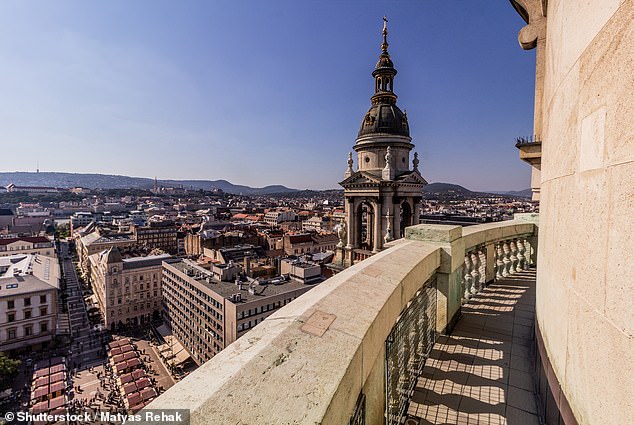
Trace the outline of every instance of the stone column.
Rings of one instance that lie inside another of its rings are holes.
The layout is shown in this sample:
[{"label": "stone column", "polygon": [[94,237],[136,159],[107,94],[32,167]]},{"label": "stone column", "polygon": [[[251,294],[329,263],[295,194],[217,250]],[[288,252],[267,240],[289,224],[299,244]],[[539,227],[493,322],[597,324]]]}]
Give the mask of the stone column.
[{"label": "stone column", "polygon": [[400,204],[396,203],[397,204],[392,204],[393,222],[394,227],[393,228],[394,239],[399,239],[403,237],[403,235],[401,232],[401,217]]},{"label": "stone column", "polygon": [[413,226],[414,225],[418,225],[420,222],[420,218],[421,202],[419,199],[418,201],[412,200],[414,207],[412,221]]},{"label": "stone column", "polygon": [[420,225],[408,227],[405,233],[405,238],[427,242],[436,245],[441,248],[441,257],[440,266],[436,273],[437,281],[437,302],[436,331],[443,333],[450,332],[461,306],[462,291],[461,286],[463,266],[465,258],[464,243],[461,226],[420,224]]},{"label": "stone column", "polygon": [[485,251],[486,260],[485,279],[486,285],[494,281],[496,276],[496,270],[497,266],[496,261],[496,245],[493,243],[488,243],[485,247],[484,251]]},{"label": "stone column", "polygon": [[352,218],[350,234],[351,234],[351,248],[355,248],[359,246],[359,242],[360,235],[358,229],[359,221],[360,219],[358,211],[358,203],[355,199],[351,203],[352,209],[351,216]]},{"label": "stone column", "polygon": [[382,247],[382,231],[381,226],[382,216],[381,209],[381,205],[377,200],[372,202],[372,206],[374,211],[374,222],[373,224],[374,228],[372,241],[373,243],[373,248],[372,252],[375,253],[380,251]]},{"label": "stone column", "polygon": [[[392,198],[389,196],[385,196],[382,201],[381,206],[382,216],[383,216],[381,221],[382,225],[382,233],[381,237],[384,241],[387,231],[388,227],[388,220],[391,231],[393,240],[399,238],[395,231],[394,224],[394,208],[391,201]],[[389,211],[389,217],[387,216]]]},{"label": "stone column", "polygon": [[356,228],[356,224],[354,218],[354,202],[349,199],[351,198],[345,198],[346,216],[347,245],[346,248],[350,248],[354,245]]}]

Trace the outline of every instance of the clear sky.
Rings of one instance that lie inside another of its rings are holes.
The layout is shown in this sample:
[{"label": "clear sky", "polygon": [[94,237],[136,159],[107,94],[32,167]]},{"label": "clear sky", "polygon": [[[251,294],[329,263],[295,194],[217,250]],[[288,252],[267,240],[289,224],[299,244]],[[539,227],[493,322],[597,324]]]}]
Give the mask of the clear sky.
[{"label": "clear sky", "polygon": [[234,183],[255,186],[282,184],[295,188],[335,188],[345,172],[347,152],[351,150],[373,91],[372,71],[380,53],[382,15],[388,15],[390,53],[398,72],[394,86],[400,108],[407,110],[413,140],[421,160],[421,171],[426,180],[456,183],[475,190],[518,190],[530,187],[530,167],[520,160],[513,138],[532,133],[534,86],[534,52],[521,51],[516,36],[524,23],[506,0],[312,1],[139,1],[41,1],[3,0],[0,9],[0,171],[34,171],[38,160],[42,171],[90,172],[176,179],[226,179]]}]

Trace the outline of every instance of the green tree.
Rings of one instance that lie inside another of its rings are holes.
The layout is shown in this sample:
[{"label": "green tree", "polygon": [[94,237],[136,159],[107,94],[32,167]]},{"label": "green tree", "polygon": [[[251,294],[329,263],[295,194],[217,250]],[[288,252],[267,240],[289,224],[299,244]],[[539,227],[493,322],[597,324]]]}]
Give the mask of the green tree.
[{"label": "green tree", "polygon": [[11,386],[13,376],[17,373],[19,366],[21,362],[18,360],[12,359],[7,356],[2,352],[0,352],[0,391],[10,388]]}]

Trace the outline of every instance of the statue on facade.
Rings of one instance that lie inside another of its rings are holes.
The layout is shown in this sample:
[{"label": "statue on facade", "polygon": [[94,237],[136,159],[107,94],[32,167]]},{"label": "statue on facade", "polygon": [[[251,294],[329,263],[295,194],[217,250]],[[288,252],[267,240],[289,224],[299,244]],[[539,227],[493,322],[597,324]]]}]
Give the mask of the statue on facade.
[{"label": "statue on facade", "polygon": [[347,167],[346,171],[344,174],[344,179],[349,177],[354,173],[353,166],[354,162],[352,157],[352,153],[350,151],[348,154]]},{"label": "statue on facade", "polygon": [[385,158],[385,166],[383,170],[382,171],[382,179],[385,180],[393,180],[394,176],[393,174],[392,161],[392,157],[391,148],[392,147],[388,146],[386,151]]},{"label": "statue on facade", "polygon": [[338,241],[337,247],[341,248],[342,247],[346,244],[346,240],[347,234],[346,229],[346,225],[345,221],[342,221],[337,227],[337,234],[339,238],[339,243]]},{"label": "statue on facade", "polygon": [[386,218],[387,224],[386,229],[386,233],[384,237],[384,242],[387,243],[393,240],[393,238],[391,226],[391,220],[390,211],[388,210]]},{"label": "statue on facade", "polygon": [[418,172],[419,172],[418,167],[419,163],[418,154],[417,152],[414,153],[413,164],[413,171]]}]

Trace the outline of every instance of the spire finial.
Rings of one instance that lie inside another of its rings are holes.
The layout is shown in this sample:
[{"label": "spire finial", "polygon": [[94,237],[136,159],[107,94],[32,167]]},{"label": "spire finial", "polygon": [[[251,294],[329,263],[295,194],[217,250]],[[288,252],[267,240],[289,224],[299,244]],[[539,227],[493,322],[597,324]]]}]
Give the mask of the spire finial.
[{"label": "spire finial", "polygon": [[383,32],[382,30],[383,37],[383,41],[381,46],[382,50],[382,51],[387,53],[388,46],[387,37],[388,32],[387,27],[387,23],[388,21],[386,16],[384,16],[383,19]]}]

